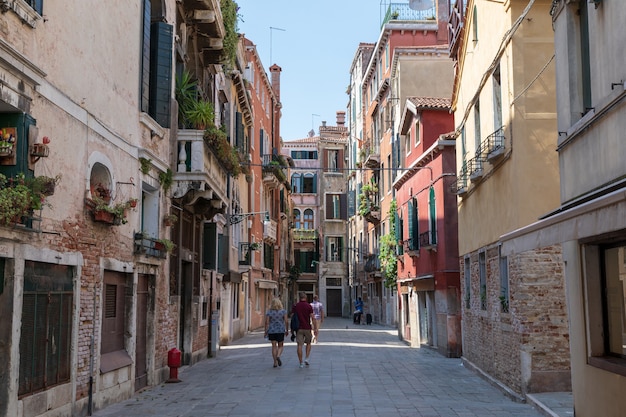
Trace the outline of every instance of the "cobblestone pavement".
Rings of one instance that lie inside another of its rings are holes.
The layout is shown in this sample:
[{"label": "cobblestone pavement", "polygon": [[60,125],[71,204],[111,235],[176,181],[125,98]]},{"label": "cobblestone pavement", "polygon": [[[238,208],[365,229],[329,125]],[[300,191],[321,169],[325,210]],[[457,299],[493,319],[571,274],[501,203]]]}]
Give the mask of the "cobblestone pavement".
[{"label": "cobblestone pavement", "polygon": [[295,344],[287,340],[282,358],[282,367],[273,368],[270,343],[264,340],[261,332],[255,332],[220,349],[216,358],[210,358],[190,367],[184,367],[179,372],[180,383],[165,383],[143,391],[127,401],[115,404],[94,413],[96,417],[142,417],[151,416],[184,417],[225,416],[232,417],[307,416],[362,417],[510,417],[538,417],[543,415],[530,405],[512,401],[499,390],[463,366],[460,359],[445,358],[429,348],[410,348],[398,338],[397,330],[377,325],[354,325],[351,319],[327,318],[322,327],[319,344],[313,344],[309,367],[299,368]]}]

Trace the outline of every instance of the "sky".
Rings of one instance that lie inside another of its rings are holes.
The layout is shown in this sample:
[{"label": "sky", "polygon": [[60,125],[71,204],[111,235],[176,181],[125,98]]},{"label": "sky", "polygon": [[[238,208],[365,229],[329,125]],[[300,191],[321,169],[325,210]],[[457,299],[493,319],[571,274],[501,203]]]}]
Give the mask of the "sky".
[{"label": "sky", "polygon": [[293,0],[235,0],[239,7],[238,31],[256,45],[259,56],[267,73],[274,63],[281,67],[281,101],[282,105],[281,136],[285,142],[307,137],[309,132],[314,128],[316,136],[323,121],[329,126],[336,126],[336,111],[346,111],[349,97],[346,93],[350,83],[350,68],[360,42],[376,43],[380,34],[381,6],[388,4],[388,0],[313,0],[309,1]]}]

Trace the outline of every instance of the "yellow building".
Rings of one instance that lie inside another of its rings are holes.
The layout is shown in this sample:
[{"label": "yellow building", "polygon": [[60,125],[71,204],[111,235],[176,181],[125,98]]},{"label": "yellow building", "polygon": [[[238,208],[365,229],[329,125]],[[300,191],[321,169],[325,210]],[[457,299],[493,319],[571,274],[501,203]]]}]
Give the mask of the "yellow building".
[{"label": "yellow building", "polygon": [[522,397],[527,393],[570,389],[568,316],[565,298],[562,254],[559,245],[521,254],[503,251],[501,236],[531,223],[558,207],[559,176],[557,155],[555,151],[556,115],[554,45],[549,14],[550,1],[507,0],[501,1],[470,0],[466,2],[456,1],[451,16],[451,55],[456,61],[456,75],[453,99],[456,133],[458,211],[459,215],[459,248],[463,310],[463,356],[467,365],[486,375],[504,388]]}]

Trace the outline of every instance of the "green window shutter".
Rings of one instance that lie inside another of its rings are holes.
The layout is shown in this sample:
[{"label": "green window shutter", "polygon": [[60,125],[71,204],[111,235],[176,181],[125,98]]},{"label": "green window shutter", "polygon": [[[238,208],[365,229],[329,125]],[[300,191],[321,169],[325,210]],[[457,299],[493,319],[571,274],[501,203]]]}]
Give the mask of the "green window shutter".
[{"label": "green window shutter", "polygon": [[242,113],[240,112],[236,112],[236,135],[235,139],[236,143],[235,144],[236,148],[242,151],[245,151],[244,146],[244,128],[242,120]]},{"label": "green window shutter", "polygon": [[430,187],[429,196],[429,218],[430,226],[431,240],[431,244],[433,245],[437,244],[437,235],[436,224],[437,226],[436,217],[436,203],[435,192],[434,187]]},{"label": "green window shutter", "polygon": [[173,26],[162,22],[156,22],[152,24],[150,40],[150,99],[149,114],[158,123],[163,127],[170,128],[170,109],[171,95],[172,73],[172,56]]},{"label": "green window shutter", "polygon": [[151,29],[150,25],[151,17],[151,4],[150,0],[143,0],[143,23],[141,67],[141,91],[140,110],[145,113],[149,113],[150,65],[150,37]]},{"label": "green window shutter", "polygon": [[202,265],[203,269],[216,270],[217,268],[217,243],[218,239],[217,230],[217,223],[205,223],[203,230],[203,248]]},{"label": "green window shutter", "polygon": [[417,224],[417,217],[416,200],[412,199],[408,201],[408,228],[409,246],[409,250],[417,250],[418,248]]}]

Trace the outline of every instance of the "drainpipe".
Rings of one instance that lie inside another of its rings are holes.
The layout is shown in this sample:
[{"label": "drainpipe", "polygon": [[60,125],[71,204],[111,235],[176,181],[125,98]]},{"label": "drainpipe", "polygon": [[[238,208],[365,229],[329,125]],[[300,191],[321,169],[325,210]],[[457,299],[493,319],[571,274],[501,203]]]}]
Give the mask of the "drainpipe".
[{"label": "drainpipe", "polygon": [[87,416],[92,416],[93,408],[93,384],[94,362],[94,348],[95,342],[96,320],[96,293],[98,287],[94,286],[93,303],[93,308],[92,310],[94,315],[93,322],[92,326],[93,326],[91,338],[90,343],[90,357],[89,380],[88,406]]}]

